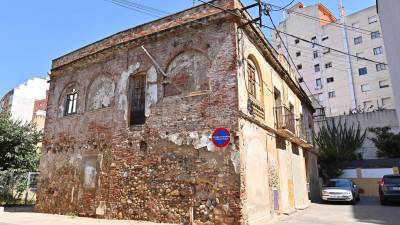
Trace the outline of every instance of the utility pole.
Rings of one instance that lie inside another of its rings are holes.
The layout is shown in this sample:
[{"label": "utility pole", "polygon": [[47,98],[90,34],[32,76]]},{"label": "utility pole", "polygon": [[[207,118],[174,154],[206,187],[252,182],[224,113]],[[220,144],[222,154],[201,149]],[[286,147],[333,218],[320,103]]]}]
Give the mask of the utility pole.
[{"label": "utility pole", "polygon": [[342,0],[338,0],[338,6],[340,17],[340,21],[343,25],[342,28],[344,51],[349,54],[347,54],[345,60],[345,62],[348,67],[348,80],[350,88],[350,94],[352,102],[352,107],[353,109],[357,108],[358,105],[357,100],[355,87],[354,83],[353,72],[353,67],[352,65],[349,47],[348,31],[346,27],[346,14],[345,9],[343,5],[343,1]]}]

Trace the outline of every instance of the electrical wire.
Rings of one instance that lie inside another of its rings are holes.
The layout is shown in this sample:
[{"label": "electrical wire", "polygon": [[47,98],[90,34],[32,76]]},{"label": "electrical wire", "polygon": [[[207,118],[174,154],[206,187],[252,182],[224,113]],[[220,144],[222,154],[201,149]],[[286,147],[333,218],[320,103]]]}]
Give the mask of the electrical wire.
[{"label": "electrical wire", "polygon": [[[343,27],[349,30],[354,31],[358,30],[359,33],[367,32],[369,34],[374,32],[367,29],[366,29],[354,27],[343,23],[337,22],[332,22],[331,20],[327,20],[322,18],[320,18],[306,14],[290,9],[286,9],[286,11],[294,14],[305,17],[310,19],[317,20],[320,22],[328,22],[327,26],[328,25],[332,25],[334,24],[339,26],[343,28]],[[269,3],[265,3],[267,2],[263,3],[267,5],[271,8],[275,7],[279,7],[279,6]],[[275,10],[277,11],[281,11],[285,9],[280,9],[282,10]]]},{"label": "electrical wire", "polygon": [[270,9],[273,11],[280,11],[284,10],[292,4],[294,4],[292,3],[296,0],[292,0],[292,1],[283,7],[279,6],[275,6],[280,8],[278,9]]},{"label": "electrical wire", "polygon": [[[166,16],[170,14],[172,14],[171,13],[164,11],[151,7],[141,4],[137,3],[127,0],[103,0],[109,2],[122,7],[141,13],[152,17],[158,19]],[[196,21],[191,21],[191,22],[203,25],[207,25],[207,24],[202,22]]]},{"label": "electrical wire", "polygon": [[[303,77],[302,76],[299,71],[293,59],[287,46],[286,46],[284,41],[274,22],[269,12],[267,10],[267,15],[271,22],[271,23],[273,26],[278,35],[279,39],[281,40],[282,44],[284,47],[287,53],[289,58],[292,63],[295,70],[299,76],[299,77]],[[306,82],[302,82],[311,95],[309,97],[311,96],[318,105],[322,108],[324,108],[324,106],[322,106],[312,93]]]}]

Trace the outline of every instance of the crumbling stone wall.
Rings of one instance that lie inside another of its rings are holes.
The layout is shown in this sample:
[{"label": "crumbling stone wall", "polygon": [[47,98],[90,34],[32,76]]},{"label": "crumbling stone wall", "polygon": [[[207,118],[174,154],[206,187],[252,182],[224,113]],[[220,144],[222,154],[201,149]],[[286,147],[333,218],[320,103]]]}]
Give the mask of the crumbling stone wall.
[{"label": "crumbling stone wall", "polygon": [[[74,61],[62,66],[53,66],[49,95],[48,114],[45,129],[44,146],[40,167],[41,171],[36,209],[41,212],[68,214],[105,218],[130,219],[177,223],[188,222],[192,213],[195,220],[200,224],[239,224],[241,216],[240,195],[240,177],[238,169],[237,105],[236,66],[236,40],[234,24],[221,20],[195,29],[183,28],[141,41],[157,62],[171,77],[164,77],[136,42],[122,48],[106,50],[99,54]],[[129,77],[145,73],[147,78],[146,101],[146,123],[140,126],[129,127]],[[73,85],[78,89],[78,114],[63,116],[63,103],[65,90]],[[210,138],[211,132],[218,127],[227,127],[233,133],[230,146],[223,149],[213,147]],[[180,81],[192,84],[169,92],[168,82]]]}]

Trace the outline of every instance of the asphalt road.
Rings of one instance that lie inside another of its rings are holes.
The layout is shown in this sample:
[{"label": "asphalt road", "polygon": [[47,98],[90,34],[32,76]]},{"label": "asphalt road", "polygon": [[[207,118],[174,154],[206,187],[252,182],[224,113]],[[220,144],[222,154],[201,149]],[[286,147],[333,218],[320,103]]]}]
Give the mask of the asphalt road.
[{"label": "asphalt road", "polygon": [[280,221],[273,223],[273,225],[374,225],[378,224],[385,225],[400,225],[400,204],[385,206],[380,206],[378,199],[372,198],[361,198],[361,202],[354,206],[352,205],[333,203],[335,204],[314,204],[309,208],[303,211],[301,211],[290,216],[282,217],[281,216]]}]

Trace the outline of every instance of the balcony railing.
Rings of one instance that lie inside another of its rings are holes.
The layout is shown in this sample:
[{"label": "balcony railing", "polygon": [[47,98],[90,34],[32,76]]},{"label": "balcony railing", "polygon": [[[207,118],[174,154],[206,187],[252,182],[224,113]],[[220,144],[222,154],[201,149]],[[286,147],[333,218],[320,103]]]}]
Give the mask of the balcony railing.
[{"label": "balcony railing", "polygon": [[248,101],[248,110],[250,114],[255,116],[263,120],[264,120],[265,116],[265,113],[264,108],[261,104],[256,101],[249,98]]},{"label": "balcony railing", "polygon": [[297,121],[296,125],[297,129],[296,130],[296,136],[304,140],[308,139],[307,138],[306,129],[305,125],[301,119]]},{"label": "balcony railing", "polygon": [[288,130],[294,134],[296,133],[295,124],[295,117],[293,113],[286,107],[285,106],[282,106],[278,107],[274,107],[275,119],[275,127],[278,129],[283,129]]}]

